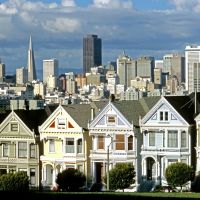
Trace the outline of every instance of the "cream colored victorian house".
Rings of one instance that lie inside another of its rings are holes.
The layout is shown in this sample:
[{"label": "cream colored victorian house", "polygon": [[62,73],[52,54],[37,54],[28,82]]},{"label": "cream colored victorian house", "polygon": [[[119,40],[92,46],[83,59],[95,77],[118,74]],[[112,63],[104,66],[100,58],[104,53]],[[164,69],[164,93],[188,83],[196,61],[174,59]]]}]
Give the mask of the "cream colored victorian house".
[{"label": "cream colored victorian house", "polygon": [[40,158],[42,163],[42,185],[45,187],[52,187],[56,186],[56,178],[58,173],[68,168],[74,168],[78,169],[84,173],[88,182],[90,178],[89,155],[89,151],[91,144],[88,131],[88,122],[90,119],[90,105],[86,104],[71,104],[69,105],[59,105],[57,108],[49,117],[39,128],[40,134],[40,139],[43,144],[43,153]]},{"label": "cream colored victorian house", "polygon": [[48,114],[50,110],[41,109],[43,110],[19,110],[5,111],[5,113],[0,113],[0,170],[0,174],[10,173],[14,173],[18,171],[26,171],[29,176],[30,180],[30,187],[37,188],[40,186],[40,163],[39,156],[40,152],[39,147],[39,137],[38,126],[43,123]]},{"label": "cream colored victorian house", "polygon": [[134,165],[136,173],[136,184],[138,184],[141,176],[141,164],[140,153],[142,142],[142,136],[140,133],[139,120],[140,116],[144,116],[155,103],[158,99],[157,97],[153,98],[146,98],[136,101],[110,101],[103,107],[89,124],[89,133],[92,138],[92,148],[90,152],[91,166],[91,173],[93,178],[93,182],[99,183],[104,182],[104,178],[107,174],[108,170],[110,170],[118,163],[131,163]]}]

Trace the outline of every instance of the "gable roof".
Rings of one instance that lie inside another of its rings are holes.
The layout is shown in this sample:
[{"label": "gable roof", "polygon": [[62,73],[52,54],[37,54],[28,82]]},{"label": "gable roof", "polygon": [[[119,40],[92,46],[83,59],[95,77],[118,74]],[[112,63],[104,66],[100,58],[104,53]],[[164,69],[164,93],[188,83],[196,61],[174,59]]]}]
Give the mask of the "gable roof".
[{"label": "gable roof", "polygon": [[66,111],[76,122],[79,126],[85,129],[88,129],[88,122],[90,121],[91,117],[91,112],[90,108],[91,108],[90,104],[71,104],[69,105],[62,105],[62,106]]},{"label": "gable roof", "polygon": [[195,123],[194,119],[200,111],[200,103],[199,105],[200,99],[200,93],[196,93],[196,114],[195,111],[195,94],[193,93],[189,94],[191,95],[183,96],[166,96],[164,97],[176,110],[189,124],[191,124]]},{"label": "gable roof", "polygon": [[5,111],[0,113],[0,123],[2,123],[7,116],[11,113],[11,110],[5,110]]},{"label": "gable roof", "polygon": [[139,126],[139,121],[140,117],[143,117],[155,104],[161,97],[145,97],[145,98],[138,100],[130,100],[116,101],[112,102],[117,109],[124,115],[129,122],[136,126]]},{"label": "gable roof", "polygon": [[27,126],[31,131],[35,130],[34,131],[37,136],[39,134],[38,127],[39,126],[45,121],[56,108],[57,106],[47,106],[43,109],[33,110],[14,110],[14,111],[19,117]]}]

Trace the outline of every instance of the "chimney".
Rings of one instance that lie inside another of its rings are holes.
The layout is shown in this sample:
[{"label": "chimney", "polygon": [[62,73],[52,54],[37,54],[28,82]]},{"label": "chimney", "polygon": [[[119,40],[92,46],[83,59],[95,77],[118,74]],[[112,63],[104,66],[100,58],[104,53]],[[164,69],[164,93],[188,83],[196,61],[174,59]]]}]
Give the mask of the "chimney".
[{"label": "chimney", "polygon": [[91,107],[91,122],[94,118],[94,114],[95,116],[94,112],[94,108]]}]

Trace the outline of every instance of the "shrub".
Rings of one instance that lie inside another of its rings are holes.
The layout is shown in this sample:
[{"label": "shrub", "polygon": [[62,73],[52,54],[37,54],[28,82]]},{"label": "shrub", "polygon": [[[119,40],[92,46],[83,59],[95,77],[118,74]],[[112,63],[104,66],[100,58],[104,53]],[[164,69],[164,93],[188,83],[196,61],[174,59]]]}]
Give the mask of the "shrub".
[{"label": "shrub", "polygon": [[14,174],[12,173],[4,174],[1,176],[0,177],[0,190],[7,191],[18,191],[16,192],[24,191],[28,191],[29,189],[29,178],[26,172],[24,172],[20,171],[22,172],[17,172]]},{"label": "shrub", "polygon": [[171,186],[173,188],[180,187],[182,192],[182,187],[189,181],[193,180],[194,176],[194,171],[192,167],[187,165],[187,164],[179,162],[178,162],[170,164],[166,169],[166,171],[165,173],[166,179],[170,187]]},{"label": "shrub", "polygon": [[78,191],[80,187],[82,187],[84,184],[86,180],[86,178],[84,174],[77,169],[65,169],[65,170],[59,173],[58,174],[56,180],[57,185],[58,183],[58,188],[64,191]]},{"label": "shrub", "polygon": [[[128,187],[132,184],[135,183],[134,176],[135,178],[135,170],[133,165],[129,163],[118,163],[113,169],[109,171],[109,188],[112,190],[122,189],[123,190]],[[105,183],[107,180],[107,176],[104,177]]]}]

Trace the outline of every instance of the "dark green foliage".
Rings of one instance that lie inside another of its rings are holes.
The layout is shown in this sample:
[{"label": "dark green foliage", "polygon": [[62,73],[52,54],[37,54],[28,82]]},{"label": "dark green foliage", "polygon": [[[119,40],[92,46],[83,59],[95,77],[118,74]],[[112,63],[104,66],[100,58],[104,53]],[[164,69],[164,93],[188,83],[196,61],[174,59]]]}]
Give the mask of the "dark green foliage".
[{"label": "dark green foliage", "polygon": [[90,189],[90,192],[98,192],[102,191],[103,185],[102,183],[96,183],[92,184],[92,185]]},{"label": "dark green foliage", "polygon": [[7,191],[15,191],[19,192],[23,191],[28,191],[29,189],[29,178],[26,172],[24,172],[20,171],[22,172],[16,172],[15,174],[11,173],[5,174],[1,176],[0,177],[0,190]]},{"label": "dark green foliage", "polygon": [[[122,189],[123,191],[126,187],[127,189],[131,184],[135,183],[134,176],[135,178],[135,170],[133,165],[129,163],[118,163],[113,169],[109,171],[109,188],[112,190]],[[107,177],[105,177],[105,182],[107,181]]]},{"label": "dark green foliage", "polygon": [[188,181],[193,180],[194,176],[194,171],[192,167],[187,165],[187,164],[179,162],[175,162],[177,163],[170,164],[166,169],[166,170],[165,174],[168,185],[169,185],[173,188],[180,187],[182,191],[182,188]]},{"label": "dark green foliage", "polygon": [[191,187],[192,192],[200,192],[200,173],[197,175],[196,175],[192,184]]},{"label": "dark green foliage", "polygon": [[63,191],[79,191],[79,188],[83,186],[86,180],[86,178],[84,174],[77,169],[67,169],[63,171],[59,173],[58,173],[56,181],[57,185],[58,183],[58,188]]}]

